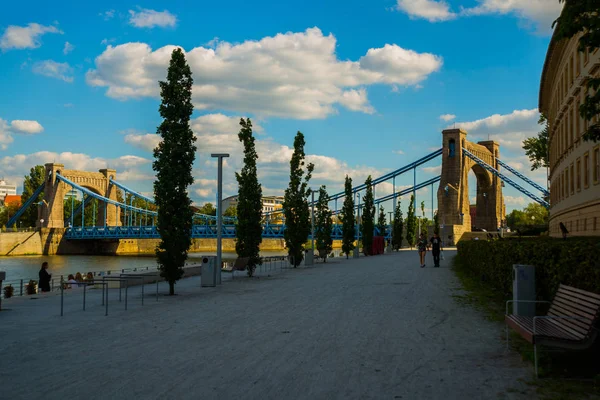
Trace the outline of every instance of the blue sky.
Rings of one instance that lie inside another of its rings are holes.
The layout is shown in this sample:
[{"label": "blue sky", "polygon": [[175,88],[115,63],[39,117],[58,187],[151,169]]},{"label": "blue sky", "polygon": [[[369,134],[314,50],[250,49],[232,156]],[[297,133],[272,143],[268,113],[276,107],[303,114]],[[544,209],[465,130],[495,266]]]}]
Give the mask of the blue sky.
[{"label": "blue sky", "polygon": [[[198,151],[194,174],[197,180],[190,190],[195,203],[214,202],[216,186],[214,164],[208,155],[215,151],[231,152],[225,173],[224,195],[236,194],[234,171],[241,167],[241,147],[236,138],[239,116],[249,116],[254,120],[259,146],[259,174],[265,193],[279,195],[288,184],[290,147],[298,129],[306,135],[308,158],[316,164],[315,185],[326,184],[330,192],[340,191],[345,173],[362,183],[370,172],[374,177],[409,163],[441,146],[441,130],[450,125],[466,128],[472,140],[494,139],[501,143],[501,157],[544,185],[545,171],[531,172],[519,142],[539,131],[537,108],[540,75],[551,32],[550,25],[561,9],[555,0],[484,0],[458,1],[406,0],[326,2],[310,0],[299,6],[278,1],[211,3],[145,1],[141,3],[107,2],[97,5],[87,2],[14,2],[4,5],[0,20],[0,175],[22,186],[22,177],[34,164],[57,161],[72,169],[96,170],[108,166],[117,169],[118,179],[145,194],[152,191],[151,149],[156,142],[155,131],[159,122],[157,80],[165,78],[171,46],[183,47],[195,77],[193,128],[198,138]],[[509,187],[504,191],[508,210],[525,206],[530,201]],[[418,181],[436,175],[439,160],[418,170]],[[429,188],[418,195],[431,208]],[[397,181],[398,186],[410,185],[411,175]],[[390,193],[391,186],[382,184],[377,193]]]}]

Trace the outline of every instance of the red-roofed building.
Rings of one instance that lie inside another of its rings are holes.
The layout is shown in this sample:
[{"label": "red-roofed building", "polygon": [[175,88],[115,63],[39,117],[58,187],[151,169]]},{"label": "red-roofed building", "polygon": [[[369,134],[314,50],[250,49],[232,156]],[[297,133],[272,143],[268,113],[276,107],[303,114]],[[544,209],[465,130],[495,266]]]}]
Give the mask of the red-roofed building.
[{"label": "red-roofed building", "polygon": [[10,195],[6,194],[2,200],[2,202],[4,206],[15,205],[19,207],[20,207],[22,203],[21,199],[21,195]]}]

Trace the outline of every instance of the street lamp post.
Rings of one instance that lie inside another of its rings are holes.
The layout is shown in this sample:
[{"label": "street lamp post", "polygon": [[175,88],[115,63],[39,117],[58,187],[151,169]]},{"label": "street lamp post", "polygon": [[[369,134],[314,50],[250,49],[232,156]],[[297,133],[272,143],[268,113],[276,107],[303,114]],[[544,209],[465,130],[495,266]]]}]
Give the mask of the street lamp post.
[{"label": "street lamp post", "polygon": [[305,260],[305,265],[313,265],[314,263],[315,246],[314,239],[314,191],[313,189],[309,189],[311,193],[311,249],[310,253],[307,252]]},{"label": "street lamp post", "polygon": [[312,247],[313,257],[314,255],[315,250],[314,231],[314,190],[311,189],[311,204],[312,208],[311,215],[311,237]]},{"label": "street lamp post", "polygon": [[358,192],[356,193],[357,203],[356,201],[357,207],[356,230],[356,246],[354,250],[354,258],[359,258],[359,253],[360,233],[360,221],[359,223],[360,217],[360,195]]},{"label": "street lamp post", "polygon": [[214,154],[211,154],[211,157],[218,158],[218,174],[217,205],[217,262],[215,268],[216,279],[215,280],[215,284],[221,284],[221,275],[222,253],[222,209],[221,205],[222,199],[222,170],[223,158],[229,157],[229,154],[225,153],[218,153]]}]

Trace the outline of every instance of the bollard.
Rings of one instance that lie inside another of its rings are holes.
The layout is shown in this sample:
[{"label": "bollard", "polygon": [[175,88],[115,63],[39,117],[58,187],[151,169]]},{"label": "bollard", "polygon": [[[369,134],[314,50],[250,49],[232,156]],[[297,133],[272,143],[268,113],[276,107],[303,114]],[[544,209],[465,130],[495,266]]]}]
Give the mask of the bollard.
[{"label": "bollard", "polygon": [[126,281],[125,296],[125,310],[127,310],[128,300],[128,280]]},{"label": "bollard", "polygon": [[106,288],[106,295],[105,312],[105,316],[108,316],[108,282],[103,282],[103,295]]},{"label": "bollard", "polygon": [[103,277],[102,280],[103,289],[102,292],[102,305],[104,305],[105,301],[104,285],[105,283],[105,277]]},{"label": "bollard", "polygon": [[84,284],[83,289],[83,311],[85,311],[86,301],[86,286],[88,286]]},{"label": "bollard", "polygon": [[62,275],[61,278],[61,317],[63,316],[64,302],[64,286],[62,280]]},{"label": "bollard", "polygon": [[21,279],[20,282],[20,296],[23,296],[23,279]]},{"label": "bollard", "polygon": [[156,283],[156,300],[158,303],[159,289],[159,280],[157,276]]}]

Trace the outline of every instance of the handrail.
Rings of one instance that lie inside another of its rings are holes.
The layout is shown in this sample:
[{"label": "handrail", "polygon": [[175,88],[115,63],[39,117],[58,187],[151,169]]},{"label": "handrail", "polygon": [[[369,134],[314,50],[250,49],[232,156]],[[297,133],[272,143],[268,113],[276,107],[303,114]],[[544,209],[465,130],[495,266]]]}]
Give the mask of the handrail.
[{"label": "handrail", "polygon": [[45,183],[42,183],[35,191],[29,199],[21,206],[17,212],[7,223],[6,227],[11,227],[15,224],[18,219],[25,211],[37,198],[40,193],[41,193],[45,186]]},{"label": "handrail", "polygon": [[485,169],[501,179],[532,199],[548,209],[550,207],[549,203],[530,192],[525,189],[502,174],[497,170],[467,150],[463,148],[463,154],[471,159]]},{"label": "handrail", "polygon": [[[154,199],[143,195],[131,189],[119,182],[114,180],[111,177],[110,183],[125,191],[130,193],[133,195],[154,205],[156,204]],[[194,213],[194,218],[203,218],[209,220],[215,220],[218,217],[200,213]],[[230,220],[237,221],[237,217],[233,217],[223,216],[223,220]]]},{"label": "handrail", "polygon": [[509,165],[503,162],[499,159],[495,159],[501,166],[505,168],[509,171],[525,181],[543,193],[544,196],[549,196],[549,191],[533,181],[522,174],[513,168]]},{"label": "handrail", "polygon": [[[372,185],[375,185],[379,183],[383,182],[400,175],[417,167],[439,156],[443,153],[443,149],[441,148],[403,167],[377,178],[372,181]],[[345,192],[342,192],[329,196],[327,200],[329,202],[345,197]],[[362,190],[366,188],[366,184],[361,184],[351,189],[353,194]],[[269,213],[265,213],[265,217],[270,215],[277,214],[284,212],[284,210],[278,210]],[[309,206],[313,204],[312,202],[309,202]]]}]

